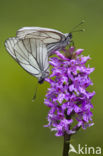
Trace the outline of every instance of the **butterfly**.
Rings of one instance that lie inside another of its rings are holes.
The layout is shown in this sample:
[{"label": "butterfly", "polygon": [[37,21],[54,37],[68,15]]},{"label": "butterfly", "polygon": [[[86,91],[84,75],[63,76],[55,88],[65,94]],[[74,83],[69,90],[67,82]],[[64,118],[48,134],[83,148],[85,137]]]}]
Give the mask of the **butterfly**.
[{"label": "butterfly", "polygon": [[72,33],[67,33],[65,34],[57,30],[53,29],[38,27],[24,27],[20,29],[19,29],[16,34],[18,39],[32,38],[41,40],[45,44],[47,48],[48,56],[51,56],[52,55],[54,51],[59,50],[61,50],[71,43],[72,42],[71,38],[72,40]]},{"label": "butterfly", "polygon": [[53,29],[37,27],[24,27],[20,29],[19,29],[16,34],[16,37],[14,37],[10,38],[5,41],[5,46],[10,55],[17,61],[17,63],[29,73],[37,78],[39,83],[42,83],[45,79],[45,78],[49,76],[49,64],[48,57],[54,54],[54,51],[59,50],[60,50],[63,48],[64,48],[71,43],[72,34],[70,33],[63,34],[63,33],[57,30]]}]

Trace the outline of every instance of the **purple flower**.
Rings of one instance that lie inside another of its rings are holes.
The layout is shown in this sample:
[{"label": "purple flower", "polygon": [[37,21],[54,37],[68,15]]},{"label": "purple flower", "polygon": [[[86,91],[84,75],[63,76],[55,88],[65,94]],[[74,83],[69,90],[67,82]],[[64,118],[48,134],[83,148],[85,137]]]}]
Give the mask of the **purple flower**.
[{"label": "purple flower", "polygon": [[[50,127],[52,131],[56,131],[56,136],[63,136],[65,132],[68,134],[72,134],[76,133],[79,128],[81,127],[84,129],[93,125],[92,118],[92,114],[91,110],[93,107],[92,103],[91,105],[91,99],[95,94],[94,90],[93,92],[89,92],[87,89],[90,85],[94,85],[93,84],[89,76],[94,70],[94,68],[86,67],[85,64],[90,58],[91,57],[87,56],[80,55],[83,51],[83,49],[73,50],[76,48],[72,47],[67,51],[68,52],[64,51],[65,56],[57,50],[55,53],[58,57],[54,57],[50,58],[50,63],[53,67],[52,72],[49,78],[46,78],[46,81],[50,83],[50,88],[48,88],[48,91],[46,95],[46,99],[44,101],[45,105],[46,105],[50,108],[48,115],[48,125],[46,125],[46,127]],[[70,53],[68,54],[65,53]]]}]

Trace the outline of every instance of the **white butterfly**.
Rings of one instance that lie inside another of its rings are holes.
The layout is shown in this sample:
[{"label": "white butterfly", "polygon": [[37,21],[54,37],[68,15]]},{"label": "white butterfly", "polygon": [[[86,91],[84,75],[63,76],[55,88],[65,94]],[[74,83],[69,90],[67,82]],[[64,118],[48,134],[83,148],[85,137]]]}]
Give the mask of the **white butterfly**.
[{"label": "white butterfly", "polygon": [[5,42],[5,46],[10,55],[16,60],[21,67],[22,67],[28,72],[34,76],[38,78],[39,83],[41,83],[43,82],[45,78],[49,76],[49,65],[48,58],[47,49],[44,43],[40,40],[31,38],[27,39],[20,40],[17,38],[10,38]]},{"label": "white butterfly", "polygon": [[49,76],[49,67],[48,56],[52,55],[54,51],[59,50],[66,47],[66,46],[70,44],[72,36],[72,34],[71,33],[63,34],[62,32],[52,29],[36,27],[25,27],[18,30],[17,33],[16,37],[12,38],[10,38],[5,42],[5,46],[10,55],[17,61],[20,66],[21,66],[28,72],[34,76],[38,78],[39,83],[41,83],[43,82],[45,78]]},{"label": "white butterfly", "polygon": [[64,48],[72,42],[71,40],[72,38],[72,34],[70,33],[63,34],[63,33],[57,30],[53,29],[38,27],[24,27],[20,29],[17,32],[17,37],[18,39],[33,38],[41,40],[46,46],[47,48],[48,56],[52,55],[54,51],[58,50],[62,50]]}]

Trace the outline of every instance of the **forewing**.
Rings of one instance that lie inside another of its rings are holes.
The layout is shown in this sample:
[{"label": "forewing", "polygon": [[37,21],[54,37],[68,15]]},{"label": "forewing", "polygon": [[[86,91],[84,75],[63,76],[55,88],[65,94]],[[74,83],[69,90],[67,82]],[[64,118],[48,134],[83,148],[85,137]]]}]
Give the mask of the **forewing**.
[{"label": "forewing", "polygon": [[17,32],[17,36],[19,39],[30,38],[39,39],[44,42],[44,44],[54,43],[59,42],[64,38],[65,38],[65,35],[61,32],[54,29],[43,28],[41,27],[42,28],[38,27],[26,27],[19,29]]},{"label": "forewing", "polygon": [[16,59],[15,53],[14,50],[14,45],[17,43],[18,39],[13,37],[14,38],[9,38],[9,39],[5,41],[5,46],[10,55],[15,59]]},{"label": "forewing", "polygon": [[42,41],[34,39],[29,39],[19,40],[16,38],[11,38],[9,39],[5,42],[6,49],[8,50],[8,51],[19,64],[21,66],[28,72],[34,76],[35,76],[39,79],[41,76],[42,78],[42,74],[46,68],[47,71],[49,66],[48,60],[47,51],[47,49],[45,45],[44,45]]}]

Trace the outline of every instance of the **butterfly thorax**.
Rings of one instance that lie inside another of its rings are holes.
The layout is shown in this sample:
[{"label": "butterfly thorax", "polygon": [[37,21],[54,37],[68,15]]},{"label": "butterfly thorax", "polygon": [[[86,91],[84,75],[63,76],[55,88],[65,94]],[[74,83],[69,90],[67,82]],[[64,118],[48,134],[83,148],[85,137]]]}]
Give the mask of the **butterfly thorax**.
[{"label": "butterfly thorax", "polygon": [[49,70],[45,71],[47,72],[43,71],[42,71],[41,75],[42,74],[39,78],[38,81],[41,85],[44,81],[46,77],[47,78],[49,75]]},{"label": "butterfly thorax", "polygon": [[72,35],[71,33],[66,33],[66,35],[65,33],[63,37],[62,35],[61,41],[47,44],[46,47],[47,45],[48,55],[48,56],[52,55],[54,51],[59,50],[61,50],[71,43]]}]

